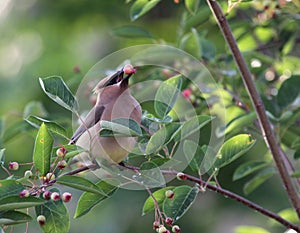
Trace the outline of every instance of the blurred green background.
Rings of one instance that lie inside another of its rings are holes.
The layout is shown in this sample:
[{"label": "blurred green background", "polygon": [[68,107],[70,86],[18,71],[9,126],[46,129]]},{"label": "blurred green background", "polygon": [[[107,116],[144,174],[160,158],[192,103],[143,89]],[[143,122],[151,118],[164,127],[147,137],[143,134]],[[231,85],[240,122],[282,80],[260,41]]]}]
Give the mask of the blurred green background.
[{"label": "blurred green background", "polygon": [[[161,38],[170,43],[176,43],[177,27],[180,23],[180,15],[184,9],[183,4],[175,4],[171,1],[162,1],[158,7],[136,22],[130,22],[129,13],[130,5],[121,0],[99,1],[94,0],[86,1],[65,0],[55,2],[47,0],[0,0],[0,9],[0,115],[3,119],[6,128],[22,120],[23,110],[27,103],[34,100],[42,102],[51,120],[65,115],[71,120],[72,115],[47,98],[39,86],[38,78],[53,75],[60,75],[70,86],[74,92],[84,75],[94,64],[107,55],[122,48],[133,45],[154,42],[148,39],[122,39],[112,36],[112,29],[125,25],[135,25],[144,27],[157,37]],[[142,205],[147,196],[147,192],[137,191],[119,190],[114,196],[85,216],[76,220],[72,219],[70,232],[109,233],[127,233],[152,232],[152,223],[154,219],[153,215],[141,216]],[[189,211],[179,222],[183,232],[196,233],[233,233],[236,226],[245,225],[269,226],[269,219],[239,204],[214,193],[208,191],[199,195],[196,202]],[[248,197],[267,208],[277,211],[289,206],[278,179],[275,177]],[[6,161],[13,161],[26,162],[31,160],[34,142],[34,137],[29,134],[20,134],[5,144],[6,152]],[[223,187],[242,194],[242,185],[244,181],[231,183],[233,168],[238,165],[234,163],[223,170],[219,180]],[[208,30],[209,39],[214,42],[218,53],[226,51],[222,37],[211,17],[202,27]],[[73,191],[74,198],[68,206],[72,217],[76,206],[76,201],[80,194]],[[29,232],[40,232],[36,224],[30,224]],[[24,232],[25,225],[15,226],[14,232]],[[277,227],[278,232],[283,232],[283,228]]]}]

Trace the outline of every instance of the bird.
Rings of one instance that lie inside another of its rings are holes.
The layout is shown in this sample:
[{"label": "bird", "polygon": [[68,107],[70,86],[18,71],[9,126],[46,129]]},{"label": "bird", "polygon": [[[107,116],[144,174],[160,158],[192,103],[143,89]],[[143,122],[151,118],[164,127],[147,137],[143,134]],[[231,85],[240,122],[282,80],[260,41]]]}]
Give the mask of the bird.
[{"label": "bird", "polygon": [[97,94],[97,99],[94,106],[83,120],[71,138],[69,144],[75,144],[87,151],[76,156],[76,159],[86,164],[90,164],[91,160],[104,159],[117,163],[121,163],[135,146],[137,139],[136,137],[100,137],[101,123],[102,120],[109,121],[120,118],[133,119],[139,124],[141,124],[142,112],[140,104],[131,94],[129,88],[129,78],[136,73],[136,69],[130,64],[126,64],[125,66],[110,76],[108,76],[99,82],[94,89],[94,93]]}]

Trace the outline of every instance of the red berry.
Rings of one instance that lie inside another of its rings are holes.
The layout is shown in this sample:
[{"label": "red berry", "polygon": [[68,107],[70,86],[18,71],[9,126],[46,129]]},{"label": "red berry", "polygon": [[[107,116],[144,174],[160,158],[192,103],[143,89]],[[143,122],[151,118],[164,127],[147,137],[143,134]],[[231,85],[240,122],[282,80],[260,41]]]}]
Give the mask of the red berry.
[{"label": "red berry", "polygon": [[170,226],[172,226],[174,221],[173,220],[172,218],[168,217],[165,219],[166,224]]},{"label": "red berry", "polygon": [[73,72],[75,73],[79,73],[81,71],[79,66],[77,65],[73,67]]},{"label": "red berry", "polygon": [[46,200],[50,200],[51,196],[51,192],[47,190],[43,193],[43,198]]},{"label": "red berry", "polygon": [[182,91],[182,94],[185,99],[189,99],[192,93],[192,91],[190,89],[186,89]]},{"label": "red berry", "polygon": [[29,197],[30,193],[28,190],[25,189],[19,193],[19,196],[20,198]]},{"label": "red berry", "polygon": [[127,74],[132,74],[136,73],[136,69],[130,64],[126,64],[123,69],[124,73]]},{"label": "red berry", "polygon": [[64,160],[60,160],[62,161],[59,161],[57,165],[58,169],[62,170],[64,168],[67,166],[67,162]]},{"label": "red berry", "polygon": [[172,228],[172,232],[176,233],[180,233],[180,227],[178,225],[174,225]]},{"label": "red berry", "polygon": [[154,221],[153,224],[153,230],[155,230],[159,228],[160,224],[160,222],[158,221]]},{"label": "red berry", "polygon": [[56,155],[59,157],[63,157],[67,152],[67,150],[63,147],[59,148],[58,148],[56,152]]},{"label": "red berry", "polygon": [[44,226],[46,222],[46,219],[44,215],[39,215],[37,218],[37,222],[38,222],[40,226]]},{"label": "red berry", "polygon": [[8,164],[10,170],[18,170],[19,169],[19,165],[18,162],[10,162],[9,165]]},{"label": "red berry", "polygon": [[171,190],[167,190],[165,193],[165,195],[167,198],[172,199],[174,196],[174,192]]},{"label": "red berry", "polygon": [[66,192],[62,194],[62,200],[65,202],[69,202],[71,200],[72,196],[72,194],[68,192]]},{"label": "red berry", "polygon": [[180,180],[187,180],[187,178],[186,174],[185,174],[181,172],[180,172],[178,173],[177,174],[177,179]]},{"label": "red berry", "polygon": [[60,200],[60,194],[56,192],[53,192],[51,195],[51,200],[56,201]]}]

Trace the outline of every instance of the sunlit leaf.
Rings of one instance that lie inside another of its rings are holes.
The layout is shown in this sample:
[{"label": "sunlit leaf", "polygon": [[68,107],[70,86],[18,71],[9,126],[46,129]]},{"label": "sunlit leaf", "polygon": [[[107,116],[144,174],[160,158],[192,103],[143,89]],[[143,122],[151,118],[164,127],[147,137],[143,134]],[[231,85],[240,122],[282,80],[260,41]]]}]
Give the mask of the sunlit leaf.
[{"label": "sunlit leaf", "polygon": [[132,6],[131,5],[130,12],[130,17],[132,21],[136,20],[137,19],[149,11],[158,4],[161,0],[136,0]]},{"label": "sunlit leaf", "polygon": [[[299,220],[297,214],[295,210],[291,208],[286,208],[288,209],[284,209],[278,212],[277,214],[281,217],[290,222],[295,224],[299,224]],[[271,220],[272,225],[280,225],[277,221],[273,220]]]},{"label": "sunlit leaf", "polygon": [[32,221],[32,217],[22,212],[18,211],[7,211],[3,212],[0,212],[0,225],[12,225],[24,223],[31,221]]},{"label": "sunlit leaf", "polygon": [[172,199],[166,198],[163,203],[163,211],[166,216],[170,217],[176,221],[185,214],[187,210],[188,210],[195,200],[199,191],[198,187],[180,186],[175,188],[174,187],[173,193],[174,191],[174,196]]},{"label": "sunlit leaf", "polygon": [[164,118],[165,118],[170,111],[173,107],[176,101],[178,96],[180,93],[181,83],[182,85],[181,75],[177,75],[173,77],[172,77],[161,83],[156,93],[155,97],[154,108],[159,117]]},{"label": "sunlit leaf", "polygon": [[214,167],[216,168],[220,168],[232,162],[247,152],[254,145],[255,141],[250,135],[246,134],[242,134],[235,136],[226,141],[221,147],[216,157],[216,162],[215,160]]},{"label": "sunlit leaf", "polygon": [[25,120],[31,125],[36,128],[38,128],[44,123],[49,131],[65,138],[69,138],[66,135],[66,131],[63,127],[56,123],[52,121],[47,120],[36,116],[31,116],[30,114]]},{"label": "sunlit leaf", "polygon": [[261,161],[249,161],[239,166],[235,171],[233,175],[233,179],[234,181],[240,179],[261,169],[267,166],[268,164],[268,163]]},{"label": "sunlit leaf", "polygon": [[51,152],[52,151],[53,139],[48,130],[46,124],[42,123],[38,132],[35,142],[34,152],[33,155],[33,161],[36,168],[39,172],[40,175],[45,175],[49,172],[50,168]]},{"label": "sunlit leaf", "polygon": [[142,214],[143,215],[144,215],[152,211],[154,211],[155,207],[155,203],[153,199],[153,198],[154,197],[160,207],[162,207],[163,202],[166,198],[165,193],[167,190],[172,190],[176,187],[172,186],[167,186],[169,187],[162,188],[158,190],[151,194],[154,196],[152,197],[153,196],[149,196],[146,200],[143,207]]},{"label": "sunlit leaf", "polygon": [[[50,200],[45,203],[45,204],[35,207],[36,214],[37,216],[41,215],[45,215],[46,220],[45,224],[41,227],[44,233],[68,233],[70,228],[70,223],[69,214],[67,209],[62,201],[63,200],[54,201]],[[50,192],[59,192],[59,190],[55,189],[51,189]]]},{"label": "sunlit leaf", "polygon": [[3,166],[5,162],[5,154],[4,153],[6,149],[5,148],[1,148],[3,149],[0,149],[0,166]]},{"label": "sunlit leaf", "polygon": [[146,147],[146,154],[152,154],[157,152],[166,144],[173,138],[174,134],[181,126],[179,123],[173,123],[165,126],[160,129],[152,135]]},{"label": "sunlit leaf", "polygon": [[105,195],[100,194],[96,194],[88,192],[83,193],[78,202],[78,203],[74,217],[75,218],[81,217],[82,216],[89,212],[92,208],[106,199],[112,196],[112,195],[118,188],[118,180],[109,179],[107,180],[102,180],[96,184],[97,187],[105,193]]},{"label": "sunlit leaf", "polygon": [[153,36],[149,32],[142,28],[136,26],[132,26],[132,25],[130,26],[123,26],[116,28],[112,30],[113,35],[120,37],[131,38],[153,38]]},{"label": "sunlit leaf", "polygon": [[28,197],[20,198],[19,195],[12,195],[0,199],[0,211],[6,211],[10,210],[27,208],[32,207],[43,204],[45,201],[42,199],[35,197],[30,196]]},{"label": "sunlit leaf", "polygon": [[67,186],[84,191],[93,193],[98,194],[103,194],[103,191],[98,188],[95,184],[88,180],[84,178],[79,176],[66,175],[57,179],[57,183]]},{"label": "sunlit leaf", "polygon": [[185,5],[188,10],[191,14],[195,14],[197,12],[200,2],[200,0],[185,0]]},{"label": "sunlit leaf", "polygon": [[244,193],[247,195],[254,191],[256,189],[268,179],[274,175],[275,173],[275,169],[272,167],[270,167],[266,169],[257,174],[256,176],[246,183],[243,189]]},{"label": "sunlit leaf", "polygon": [[50,76],[52,77],[43,78],[39,78],[39,81],[41,86],[43,90],[50,98],[63,107],[71,111],[76,112],[78,109],[78,105],[77,101],[73,95],[72,93],[64,82],[62,78],[58,76]]}]

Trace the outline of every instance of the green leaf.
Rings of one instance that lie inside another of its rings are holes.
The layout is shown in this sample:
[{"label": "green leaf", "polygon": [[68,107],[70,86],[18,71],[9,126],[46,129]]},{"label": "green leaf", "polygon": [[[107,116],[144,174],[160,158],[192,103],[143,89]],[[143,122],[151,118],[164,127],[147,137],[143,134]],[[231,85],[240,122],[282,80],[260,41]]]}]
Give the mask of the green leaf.
[{"label": "green leaf", "polygon": [[142,131],[139,125],[135,120],[131,119],[124,118],[120,118],[118,119],[114,119],[111,121],[103,121],[105,120],[100,121],[100,124],[102,129],[100,132],[100,136],[132,136],[130,137],[138,136],[142,136]]},{"label": "green leaf", "polygon": [[15,180],[0,180],[0,197],[1,199],[8,196],[13,195],[18,195],[25,187],[20,183]]},{"label": "green leaf", "polygon": [[[35,207],[36,215],[38,216],[40,215],[44,215],[46,219],[45,225],[41,226],[41,230],[42,229],[44,233],[68,233],[70,228],[70,223],[69,214],[67,209],[62,201],[63,200],[54,201],[50,200],[45,203],[45,204]],[[50,192],[59,192],[59,190],[55,189],[51,189]]]},{"label": "green leaf", "polygon": [[23,118],[26,118],[31,115],[35,115],[45,117],[47,116],[47,112],[45,108],[44,107],[41,102],[37,101],[31,101],[25,106],[23,114]]},{"label": "green leaf", "polygon": [[155,97],[154,108],[159,117],[164,118],[165,118],[170,111],[173,107],[176,101],[179,94],[180,94],[180,90],[182,82],[181,75],[177,75],[173,77],[172,77],[161,83],[156,93]]},{"label": "green leaf", "polygon": [[79,176],[66,175],[57,179],[57,183],[67,186],[84,191],[93,193],[98,194],[104,194],[103,191],[98,188],[95,184],[88,180],[84,178]]},{"label": "green leaf", "polygon": [[131,5],[130,12],[130,17],[132,21],[133,21],[137,19],[149,11],[157,5],[161,0],[136,0],[132,6]]},{"label": "green leaf", "polygon": [[196,29],[192,28],[191,31],[186,34],[181,38],[179,48],[189,53],[197,58],[200,58],[201,56],[201,52],[200,37]]},{"label": "green leaf", "polygon": [[100,194],[96,194],[88,192],[84,192],[80,198],[78,202],[78,203],[74,217],[75,218],[81,217],[82,216],[89,212],[93,207],[106,199],[112,196],[112,195],[118,188],[118,180],[109,179],[107,180],[102,180],[96,184],[97,187],[105,193],[105,195]]},{"label": "green leaf", "polygon": [[213,60],[215,58],[216,52],[216,48],[214,44],[208,40],[202,37],[201,39],[200,37],[200,42],[201,54],[202,58],[204,58],[208,60]]},{"label": "green leaf", "polygon": [[179,130],[174,138],[175,142],[176,141],[184,140],[185,139],[197,132],[199,133],[199,137],[200,135],[200,129],[209,123],[213,118],[210,116],[202,115],[198,115],[183,123],[180,132]]},{"label": "green leaf", "polygon": [[5,143],[14,138],[15,137],[19,136],[21,133],[25,131],[29,128],[30,128],[26,122],[22,121],[20,122],[19,122],[6,129],[3,135],[3,142]]},{"label": "green leaf", "polygon": [[216,160],[214,164],[214,167],[218,169],[232,162],[247,152],[254,145],[255,141],[255,140],[252,139],[250,135],[246,134],[241,134],[231,138],[224,143],[216,156]]},{"label": "green leaf", "polygon": [[199,7],[200,1],[201,0],[185,0],[185,6],[187,9],[191,14],[195,14],[197,11]]},{"label": "green leaf", "polygon": [[285,108],[295,101],[295,99],[299,96],[300,92],[300,87],[299,89],[300,83],[300,77],[299,75],[295,75],[285,80],[282,84],[278,92],[278,94],[276,98],[278,104],[281,109]]},{"label": "green leaf", "polygon": [[0,199],[0,211],[6,211],[10,210],[27,208],[43,204],[45,201],[42,199],[30,196],[25,198],[20,198],[19,195],[12,195]]},{"label": "green leaf", "polygon": [[35,142],[34,152],[33,155],[33,161],[36,168],[39,172],[40,175],[45,175],[49,172],[50,168],[51,153],[53,144],[53,139],[49,132],[45,123],[42,123],[38,132]]},{"label": "green leaf", "polygon": [[[281,217],[292,223],[297,224],[299,224],[299,220],[297,214],[295,210],[291,208],[286,208],[288,209],[281,210],[280,212],[276,213]],[[278,225],[280,224],[276,221],[274,221],[274,224]]]},{"label": "green leaf", "polygon": [[268,179],[271,177],[276,173],[274,168],[272,167],[268,167],[270,168],[267,168],[262,171],[249,181],[246,183],[243,189],[244,193],[247,195],[254,191],[256,189]]},{"label": "green leaf", "polygon": [[166,216],[170,217],[176,221],[185,214],[186,211],[188,210],[195,200],[199,191],[199,188],[195,186],[195,187],[192,188],[188,186],[178,186],[180,187],[176,187],[173,191],[174,192],[174,196],[172,199],[166,198],[163,203],[163,211]]},{"label": "green leaf", "polygon": [[[162,205],[165,199],[166,199],[165,192],[168,190],[174,190],[175,187],[174,186],[170,186],[158,190],[153,193],[152,194],[160,207],[162,207]],[[149,196],[146,200],[143,207],[142,214],[143,215],[144,215],[152,211],[154,211],[155,207],[155,203],[152,196]]]},{"label": "green leaf", "polygon": [[236,228],[235,229],[235,233],[270,233],[270,232],[260,227],[252,226],[240,226]]},{"label": "green leaf", "polygon": [[75,112],[78,110],[78,105],[77,101],[61,77],[57,76],[49,76],[51,77],[43,78],[39,78],[39,81],[41,86],[43,90],[50,98],[63,107],[70,111]]},{"label": "green leaf", "polygon": [[6,211],[4,212],[0,212],[0,226],[5,225],[12,225],[29,222],[30,221],[32,221],[32,217],[22,212],[18,211]]},{"label": "green leaf", "polygon": [[255,112],[251,112],[244,115],[241,115],[235,118],[229,122],[226,126],[226,127],[219,128],[219,129],[217,132],[218,137],[224,136],[226,134],[233,132],[237,130],[241,130],[244,127],[251,125],[256,118],[256,114]]},{"label": "green leaf", "polygon": [[27,122],[31,125],[36,128],[40,128],[43,122],[44,123],[49,131],[65,138],[68,139],[68,138],[66,135],[66,131],[63,127],[56,123],[52,121],[47,120],[36,116],[32,116],[30,115],[24,120]]},{"label": "green leaf", "polygon": [[117,28],[116,28],[112,30],[113,35],[120,37],[131,38],[153,38],[153,36],[147,31],[142,28],[135,26],[122,26]]},{"label": "green leaf", "polygon": [[243,178],[248,175],[265,167],[269,164],[268,163],[261,161],[249,161],[239,166],[235,171],[233,175],[233,181]]},{"label": "green leaf", "polygon": [[201,147],[200,147],[194,142],[190,140],[186,140],[185,142],[184,140],[183,150],[185,157],[186,157],[192,170],[198,172],[200,169],[200,167],[205,155]]},{"label": "green leaf", "polygon": [[166,182],[158,166],[153,162],[144,162],[140,167],[140,175],[138,175],[134,178],[146,186],[150,188],[155,187],[159,187],[165,184]]},{"label": "green leaf", "polygon": [[164,145],[168,143],[174,137],[175,133],[181,126],[179,123],[171,123],[167,125],[166,125],[161,128],[156,132],[152,135],[146,147],[146,153],[147,155],[155,153],[162,149]]}]

